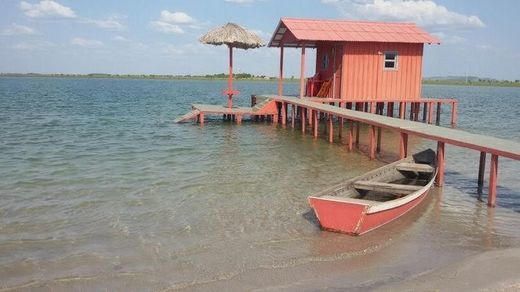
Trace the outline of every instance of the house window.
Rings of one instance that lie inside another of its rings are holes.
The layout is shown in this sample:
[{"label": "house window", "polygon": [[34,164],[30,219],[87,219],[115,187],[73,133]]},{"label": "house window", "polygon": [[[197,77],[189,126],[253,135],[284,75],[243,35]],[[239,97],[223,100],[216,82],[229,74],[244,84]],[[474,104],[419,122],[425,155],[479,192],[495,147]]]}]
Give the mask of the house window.
[{"label": "house window", "polygon": [[398,66],[398,53],[395,51],[391,52],[385,52],[384,55],[384,69],[389,70],[397,70]]}]

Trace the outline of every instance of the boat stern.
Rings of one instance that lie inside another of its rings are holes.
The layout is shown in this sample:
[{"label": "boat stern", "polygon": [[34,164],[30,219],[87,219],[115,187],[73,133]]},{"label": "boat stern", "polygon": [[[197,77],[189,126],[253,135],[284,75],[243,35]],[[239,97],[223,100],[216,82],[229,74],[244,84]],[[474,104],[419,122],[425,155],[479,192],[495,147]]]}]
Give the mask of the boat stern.
[{"label": "boat stern", "polygon": [[[331,196],[316,197],[310,196],[308,199],[311,207],[313,208],[321,227],[326,230],[350,234],[354,235],[358,235],[365,215],[369,208],[369,204],[363,202],[355,202],[355,199],[351,199],[345,200],[344,198]],[[360,201],[364,200],[356,200]]]}]

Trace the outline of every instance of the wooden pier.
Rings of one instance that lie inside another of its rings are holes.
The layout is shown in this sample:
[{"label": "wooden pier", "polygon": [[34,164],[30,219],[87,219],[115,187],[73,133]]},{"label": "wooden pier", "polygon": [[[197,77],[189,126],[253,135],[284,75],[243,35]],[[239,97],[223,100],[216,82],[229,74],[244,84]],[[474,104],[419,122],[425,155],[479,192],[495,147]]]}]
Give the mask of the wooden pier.
[{"label": "wooden pier", "polygon": [[[348,140],[348,149],[352,150],[354,144],[359,144],[359,123],[369,124],[369,155],[372,160],[376,157],[376,152],[380,151],[381,139],[380,129],[384,128],[398,133],[400,140],[400,158],[408,156],[408,136],[413,135],[437,142],[438,175],[436,180],[437,186],[442,186],[444,182],[445,160],[445,144],[449,144],[479,151],[480,155],[478,187],[482,188],[486,156],[488,152],[491,156],[490,167],[488,205],[493,208],[496,202],[498,171],[498,157],[504,157],[520,161],[520,143],[484,135],[475,134],[460,130],[442,127],[419,122],[389,117],[368,112],[352,110],[345,108],[294,97],[273,95],[264,95],[257,97],[276,102],[280,113],[275,115],[281,117],[281,124],[291,123],[292,127],[296,125],[295,120],[298,113],[299,113],[302,132],[306,132],[306,124],[310,124],[314,137],[318,137],[319,116],[323,114],[327,116],[329,142],[333,142],[333,122],[334,116],[339,122],[339,131],[342,131],[343,122],[347,121],[349,125]],[[291,118],[289,122],[287,111],[291,107]]]}]

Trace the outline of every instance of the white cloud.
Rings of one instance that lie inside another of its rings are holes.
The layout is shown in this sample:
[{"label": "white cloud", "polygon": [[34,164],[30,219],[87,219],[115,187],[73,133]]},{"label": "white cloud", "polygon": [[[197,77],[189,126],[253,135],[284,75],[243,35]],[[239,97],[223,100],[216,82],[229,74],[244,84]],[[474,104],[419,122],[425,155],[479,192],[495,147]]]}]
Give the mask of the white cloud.
[{"label": "white cloud", "polygon": [[83,22],[85,23],[92,24],[100,28],[111,30],[122,30],[126,27],[120,22],[120,17],[110,17],[108,18],[103,20],[89,19],[84,19]]},{"label": "white cloud", "polygon": [[16,49],[17,50],[24,50],[29,51],[42,50],[48,48],[57,46],[53,43],[48,41],[40,41],[36,40],[34,41],[30,41],[22,42],[15,44],[12,48]]},{"label": "white cloud", "polygon": [[7,28],[3,29],[0,33],[0,35],[31,35],[36,34],[36,31],[32,28],[23,25],[19,25],[15,23],[13,23]]},{"label": "white cloud", "polygon": [[54,1],[50,0],[43,0],[36,4],[32,4],[24,1],[20,2],[20,8],[26,16],[33,18],[42,17],[56,17],[75,18],[76,16],[75,12],[70,8],[62,5]]},{"label": "white cloud", "polygon": [[448,44],[458,44],[466,42],[466,38],[464,38],[460,36],[454,35],[450,35],[443,32],[437,32],[432,34],[441,40],[441,43]]},{"label": "white cloud", "polygon": [[160,21],[154,21],[150,22],[150,24],[154,29],[160,32],[167,33],[173,33],[180,34],[184,33],[184,31],[179,25],[171,24],[166,22]]},{"label": "white cloud", "polygon": [[104,45],[103,42],[102,42],[98,40],[84,39],[84,38],[77,37],[72,39],[71,39],[70,43],[73,45],[75,45],[87,48],[98,48],[103,46]]},{"label": "white cloud", "polygon": [[429,0],[411,1],[399,0],[321,0],[322,3],[336,6],[346,16],[352,18],[358,18],[374,20],[410,21],[422,26],[442,28],[442,27],[457,28],[479,28],[485,26],[484,22],[477,16],[473,15],[466,15],[451,11],[445,7],[437,4],[433,1]]},{"label": "white cloud", "polygon": [[195,23],[195,19],[183,12],[172,12],[165,10],[161,11],[159,22],[160,21],[173,24],[190,24]]},{"label": "white cloud", "polygon": [[115,36],[113,39],[113,40],[118,41],[125,42],[129,41],[128,39],[122,36],[118,35],[119,36]]}]

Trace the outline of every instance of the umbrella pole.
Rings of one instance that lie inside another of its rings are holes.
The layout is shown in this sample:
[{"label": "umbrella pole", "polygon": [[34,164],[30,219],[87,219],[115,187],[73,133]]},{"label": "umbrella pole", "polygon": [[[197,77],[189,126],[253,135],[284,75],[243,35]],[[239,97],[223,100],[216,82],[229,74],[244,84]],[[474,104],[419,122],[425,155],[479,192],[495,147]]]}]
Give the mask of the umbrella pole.
[{"label": "umbrella pole", "polygon": [[228,46],[229,48],[229,68],[228,87],[228,108],[232,108],[233,87],[233,48],[232,46]]}]

